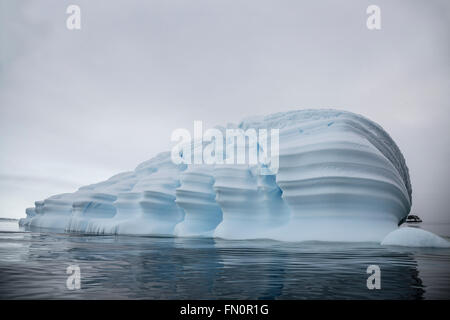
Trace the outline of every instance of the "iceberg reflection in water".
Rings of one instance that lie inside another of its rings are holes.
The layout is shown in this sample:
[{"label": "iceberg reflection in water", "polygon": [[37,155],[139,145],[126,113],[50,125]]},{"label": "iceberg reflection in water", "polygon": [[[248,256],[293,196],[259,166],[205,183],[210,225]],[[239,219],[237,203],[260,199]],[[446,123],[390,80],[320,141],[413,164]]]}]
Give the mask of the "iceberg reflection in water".
[{"label": "iceberg reflection in water", "polygon": [[[402,299],[449,298],[450,249],[418,249],[395,247],[383,247],[374,243],[335,243],[315,242],[289,243],[266,240],[226,240],[207,238],[172,238],[116,236],[92,236],[49,233],[15,232],[0,232],[0,299],[18,298],[111,299],[120,298],[143,299],[377,299]],[[73,291],[66,289],[66,267],[77,263],[81,270],[81,289]],[[372,264],[379,265],[381,270],[381,290],[368,290],[366,284],[368,276],[365,269]]]}]

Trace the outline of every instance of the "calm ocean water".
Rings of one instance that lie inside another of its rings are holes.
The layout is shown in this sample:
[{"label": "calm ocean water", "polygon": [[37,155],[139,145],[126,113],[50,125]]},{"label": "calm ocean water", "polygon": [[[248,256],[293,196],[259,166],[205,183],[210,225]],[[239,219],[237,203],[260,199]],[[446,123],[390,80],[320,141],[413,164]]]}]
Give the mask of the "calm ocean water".
[{"label": "calm ocean water", "polygon": [[[287,243],[265,240],[233,241],[207,239],[107,236],[89,236],[27,232],[18,228],[17,221],[0,221],[0,299],[7,299],[247,299],[450,299],[450,249],[386,247],[370,243],[325,243],[321,242]],[[368,290],[366,283],[368,276],[366,270],[369,265],[379,265],[381,272],[381,290]],[[78,265],[80,269],[81,288],[77,290],[68,290],[66,268],[71,265]],[[446,232],[449,226],[438,225]]]}]

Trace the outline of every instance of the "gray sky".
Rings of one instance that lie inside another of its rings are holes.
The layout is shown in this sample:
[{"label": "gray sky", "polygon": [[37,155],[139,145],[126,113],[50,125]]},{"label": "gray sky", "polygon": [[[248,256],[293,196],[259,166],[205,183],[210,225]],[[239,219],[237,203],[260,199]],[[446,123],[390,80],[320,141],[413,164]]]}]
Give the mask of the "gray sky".
[{"label": "gray sky", "polygon": [[[22,217],[26,207],[55,193],[75,191],[79,186],[102,180],[121,171],[132,170],[139,163],[171,147],[170,136],[174,129],[181,127],[193,130],[193,120],[204,120],[204,128],[238,121],[247,116],[304,108],[334,107],[363,114],[383,126],[398,144],[405,157],[410,170],[413,192],[413,211],[428,221],[450,221],[449,161],[450,155],[450,51],[450,2],[445,0],[417,1],[356,1],[220,0],[162,0],[152,1],[108,0],[34,1],[0,0],[0,217]],[[69,32],[66,27],[66,8],[70,3],[81,6],[82,30]],[[381,9],[381,30],[371,31],[366,28],[366,7],[376,3]]]}]

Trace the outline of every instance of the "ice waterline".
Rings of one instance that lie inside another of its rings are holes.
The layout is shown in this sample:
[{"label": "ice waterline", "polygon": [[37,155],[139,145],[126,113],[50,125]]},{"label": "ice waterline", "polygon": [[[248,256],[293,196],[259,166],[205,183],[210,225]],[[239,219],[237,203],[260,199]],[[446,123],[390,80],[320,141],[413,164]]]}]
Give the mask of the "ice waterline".
[{"label": "ice waterline", "polygon": [[[344,111],[325,109],[321,110],[302,110],[246,119],[236,126],[228,124],[228,128],[279,130],[279,149],[278,172],[272,175],[262,174],[263,164],[233,164],[195,164],[173,163],[170,152],[165,152],[137,166],[136,170],[118,174],[103,182],[82,187],[74,193],[56,195],[35,203],[35,207],[26,209],[27,217],[20,220],[20,225],[41,228],[49,228],[82,233],[221,237],[228,239],[249,239],[264,238],[289,241],[318,240],[325,241],[369,241],[380,242],[390,233],[394,231],[410,211],[412,190],[408,170],[403,156],[394,141],[379,125],[359,115]],[[224,132],[226,128],[217,128]]]}]

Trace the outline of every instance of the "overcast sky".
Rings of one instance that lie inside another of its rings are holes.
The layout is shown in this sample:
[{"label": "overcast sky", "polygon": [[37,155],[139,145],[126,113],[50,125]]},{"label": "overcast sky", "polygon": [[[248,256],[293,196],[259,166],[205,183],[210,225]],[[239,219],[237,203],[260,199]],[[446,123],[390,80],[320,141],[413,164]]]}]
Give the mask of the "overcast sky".
[{"label": "overcast sky", "polygon": [[[193,130],[193,120],[204,120],[204,128],[240,121],[244,117],[303,108],[335,107],[362,114],[382,125],[401,148],[410,170],[413,192],[413,211],[428,221],[450,221],[450,134],[450,41],[450,2],[445,0],[417,1],[374,1],[202,0],[154,0],[150,1],[110,0],[32,1],[0,0],[0,217],[22,217],[26,207],[55,193],[72,192],[82,185],[103,180],[116,173],[134,169],[137,164],[171,147],[170,136],[174,129],[182,127]],[[81,30],[69,31],[66,27],[66,8],[71,3],[81,7]],[[381,30],[371,31],[366,28],[366,7],[376,3],[381,9]]]}]

